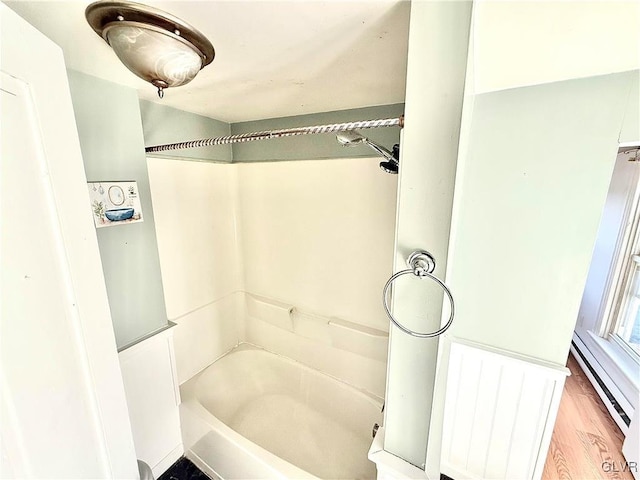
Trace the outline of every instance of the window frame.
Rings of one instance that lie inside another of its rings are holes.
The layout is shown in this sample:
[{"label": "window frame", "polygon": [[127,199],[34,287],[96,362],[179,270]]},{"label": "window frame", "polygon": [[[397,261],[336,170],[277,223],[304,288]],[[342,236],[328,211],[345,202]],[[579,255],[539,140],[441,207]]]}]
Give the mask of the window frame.
[{"label": "window frame", "polygon": [[[632,288],[636,269],[640,275],[640,174],[636,174],[634,181],[633,195],[625,213],[624,228],[620,229],[619,245],[615,255],[614,265],[612,269],[612,279],[604,314],[594,329],[594,333],[603,338],[611,341],[635,362],[640,366],[640,355],[622,338],[616,333],[622,321],[630,303],[630,289]],[[628,154],[632,156],[628,161],[640,162],[640,151],[636,145],[633,149],[620,149],[619,154]]]}]

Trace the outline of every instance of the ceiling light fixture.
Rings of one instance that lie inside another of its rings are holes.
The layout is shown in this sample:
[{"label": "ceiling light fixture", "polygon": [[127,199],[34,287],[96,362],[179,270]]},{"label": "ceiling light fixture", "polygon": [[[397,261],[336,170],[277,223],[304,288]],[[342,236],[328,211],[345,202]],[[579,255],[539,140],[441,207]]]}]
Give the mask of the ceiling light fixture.
[{"label": "ceiling light fixture", "polygon": [[165,88],[181,86],[191,81],[201,69],[213,61],[215,54],[213,46],[203,34],[188,24],[174,16],[155,8],[136,3],[123,1],[99,1],[89,5],[85,12],[86,19],[95,32],[108,43],[125,66],[139,77],[153,84],[158,90],[159,97],[163,98]]}]

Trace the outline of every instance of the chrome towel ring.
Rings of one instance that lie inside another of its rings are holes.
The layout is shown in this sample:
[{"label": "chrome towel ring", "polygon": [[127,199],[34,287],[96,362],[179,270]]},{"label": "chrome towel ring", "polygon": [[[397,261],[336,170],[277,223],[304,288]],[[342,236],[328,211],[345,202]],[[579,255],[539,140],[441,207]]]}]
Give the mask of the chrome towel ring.
[{"label": "chrome towel ring", "polygon": [[[409,268],[398,272],[389,278],[383,289],[383,304],[386,314],[394,325],[404,332],[412,336],[422,338],[431,338],[439,336],[447,330],[453,322],[455,311],[454,299],[448,287],[439,279],[432,274],[436,266],[434,257],[429,252],[420,250],[412,252],[406,261]],[[446,324],[438,330],[428,333],[423,333],[414,331],[400,324],[391,314],[387,299],[390,285],[399,277],[411,273],[421,279],[428,277],[442,287],[448,298],[451,306],[450,316]]]}]

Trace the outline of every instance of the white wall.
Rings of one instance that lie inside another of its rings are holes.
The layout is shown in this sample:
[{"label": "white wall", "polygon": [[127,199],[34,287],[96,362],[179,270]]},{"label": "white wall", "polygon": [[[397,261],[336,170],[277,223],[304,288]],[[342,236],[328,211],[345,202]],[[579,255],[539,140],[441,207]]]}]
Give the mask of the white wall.
[{"label": "white wall", "polygon": [[468,133],[468,153],[459,160],[449,261],[448,278],[457,300],[457,316],[452,329],[453,335],[561,365],[565,363],[615,158],[632,87],[637,74],[632,72],[509,90],[476,96]]},{"label": "white wall", "polygon": [[168,318],[178,324],[173,333],[179,382],[185,381],[239,342],[242,335],[242,322],[237,316],[237,296],[242,287],[240,252],[236,229],[236,213],[235,166],[156,158],[148,158],[148,165],[152,197],[156,213],[156,226],[161,269]]},{"label": "white wall", "polygon": [[0,476],[6,478],[138,478],[133,441],[96,236],[89,209],[89,200],[62,50],[4,5],[0,4],[2,150],[0,154],[0,200],[2,224],[0,244],[2,263],[0,282],[0,441],[1,445]]},{"label": "white wall", "polygon": [[[470,340],[487,350],[501,350],[506,357],[516,354],[529,365],[544,364],[559,372],[565,365],[621,135],[625,132],[639,132],[633,99],[638,77],[638,71],[514,89],[469,97],[466,108],[457,174],[447,279],[456,300],[456,318],[444,344]],[[557,410],[557,402],[540,411],[514,397],[504,406],[496,395],[481,402],[457,403],[455,410],[449,409],[448,433],[456,423],[463,433],[461,438],[471,438],[467,452],[463,443],[450,440],[456,455],[444,459],[445,473],[457,478],[472,474],[478,463],[477,452],[486,452],[484,471],[493,470],[497,478],[513,478],[508,468],[501,473],[493,468],[508,457],[500,444],[508,437],[491,427],[491,442],[487,442],[468,419],[476,415],[483,420],[497,418],[504,422],[513,408],[525,409],[529,421],[552,426]],[[465,372],[452,357],[446,394],[448,405],[455,395],[456,382]],[[533,458],[545,458],[551,429],[534,444]],[[540,479],[541,469],[536,468],[525,477]],[[520,455],[528,449],[517,449]]]},{"label": "white wall", "polygon": [[[633,72],[633,79],[628,92],[627,107],[624,116],[622,127],[620,131],[619,143],[632,143],[636,144],[640,143],[640,65]],[[640,55],[638,58],[640,63]],[[640,43],[640,38],[637,43]],[[638,35],[640,37],[640,32]]]},{"label": "white wall", "polygon": [[[462,107],[472,2],[425,2],[412,2],[407,78],[406,115],[401,154],[394,272],[405,269],[407,256],[414,250],[423,249],[434,254],[437,265],[435,274],[443,279],[447,260],[447,252]],[[396,329],[391,329],[386,397],[384,449],[423,469],[427,450],[431,446],[427,468],[428,477],[439,478],[439,433],[429,434],[430,425],[438,430],[439,415],[432,423],[431,413],[439,340],[412,337]],[[436,331],[440,324],[443,291],[434,283],[405,277],[394,283],[393,314],[408,327],[421,332]]]}]

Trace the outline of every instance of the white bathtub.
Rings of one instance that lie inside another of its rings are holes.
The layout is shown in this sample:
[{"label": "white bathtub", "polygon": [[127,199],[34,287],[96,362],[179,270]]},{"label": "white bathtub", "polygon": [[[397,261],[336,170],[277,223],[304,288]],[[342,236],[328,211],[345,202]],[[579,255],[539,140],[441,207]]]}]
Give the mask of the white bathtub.
[{"label": "white bathtub", "polygon": [[184,446],[187,457],[212,477],[225,479],[317,478],[330,479],[372,479],[376,477],[375,465],[366,458],[372,440],[371,433],[374,423],[381,423],[381,402],[376,398],[299,363],[248,344],[242,344],[181,386],[182,403],[180,407]]}]

